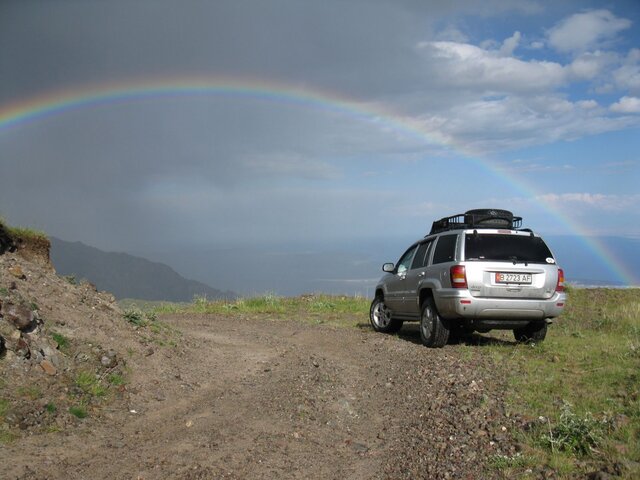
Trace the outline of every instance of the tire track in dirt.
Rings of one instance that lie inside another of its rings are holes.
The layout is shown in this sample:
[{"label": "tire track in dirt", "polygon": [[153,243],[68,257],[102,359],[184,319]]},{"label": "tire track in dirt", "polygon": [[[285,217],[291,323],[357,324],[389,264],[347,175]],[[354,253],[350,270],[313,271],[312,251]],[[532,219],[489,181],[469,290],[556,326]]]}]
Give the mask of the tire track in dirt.
[{"label": "tire track in dirt", "polygon": [[476,478],[488,454],[512,451],[508,436],[498,437],[506,421],[502,413],[501,386],[493,377],[492,368],[481,355],[463,355],[455,345],[432,351],[415,344],[411,328],[405,339],[363,331],[314,326],[288,321],[200,315],[175,315],[162,318],[182,332],[177,349],[160,349],[149,357],[137,359],[131,378],[129,411],[110,411],[101,419],[89,419],[70,435],[53,434],[26,438],[7,447],[11,460],[8,478],[93,479],[130,478],[134,479],[285,478]]}]

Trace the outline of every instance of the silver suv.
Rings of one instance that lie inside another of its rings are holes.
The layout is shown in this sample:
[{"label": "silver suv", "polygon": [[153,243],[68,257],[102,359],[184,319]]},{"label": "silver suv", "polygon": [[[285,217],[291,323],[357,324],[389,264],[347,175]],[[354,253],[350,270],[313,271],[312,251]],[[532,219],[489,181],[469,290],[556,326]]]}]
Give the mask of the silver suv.
[{"label": "silver suv", "polygon": [[442,347],[452,338],[461,338],[475,331],[486,332],[492,329],[512,329],[516,340],[540,342],[545,338],[548,324],[563,311],[566,300],[563,269],[559,268],[553,255],[541,237],[529,229],[522,229],[522,219],[505,210],[481,209],[443,218],[434,222],[429,234],[409,247],[396,264],[386,263],[382,267],[385,274],[378,284],[370,310],[370,320],[374,330],[386,333],[398,332],[404,321],[419,321],[421,341],[428,347]]}]

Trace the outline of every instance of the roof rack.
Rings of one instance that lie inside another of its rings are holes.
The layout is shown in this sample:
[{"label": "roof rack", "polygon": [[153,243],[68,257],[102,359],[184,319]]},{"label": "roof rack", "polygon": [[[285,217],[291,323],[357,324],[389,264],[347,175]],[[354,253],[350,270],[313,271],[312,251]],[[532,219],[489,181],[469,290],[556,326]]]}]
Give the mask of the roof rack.
[{"label": "roof rack", "polygon": [[515,230],[522,228],[522,217],[514,216],[510,211],[495,209],[477,209],[468,211],[463,214],[459,214],[443,218],[433,222],[431,230],[428,235],[456,229],[505,228]]}]

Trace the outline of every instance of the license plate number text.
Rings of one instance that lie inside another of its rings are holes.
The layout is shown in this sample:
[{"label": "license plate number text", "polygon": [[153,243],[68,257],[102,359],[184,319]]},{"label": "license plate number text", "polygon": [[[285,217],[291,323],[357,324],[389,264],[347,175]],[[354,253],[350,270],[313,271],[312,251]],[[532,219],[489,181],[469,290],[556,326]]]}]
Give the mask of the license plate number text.
[{"label": "license plate number text", "polygon": [[512,273],[499,272],[495,274],[495,279],[496,283],[507,283],[528,284],[532,283],[532,274]]}]

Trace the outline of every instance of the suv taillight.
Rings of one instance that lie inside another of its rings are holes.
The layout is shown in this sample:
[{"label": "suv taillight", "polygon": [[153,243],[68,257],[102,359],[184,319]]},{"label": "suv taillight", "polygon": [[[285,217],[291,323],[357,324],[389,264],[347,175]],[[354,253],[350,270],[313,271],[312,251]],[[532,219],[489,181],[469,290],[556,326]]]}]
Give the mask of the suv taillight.
[{"label": "suv taillight", "polygon": [[451,267],[450,271],[451,283],[453,288],[459,288],[464,289],[468,288],[466,274],[465,266],[460,265],[456,265]]},{"label": "suv taillight", "polygon": [[556,288],[556,292],[563,292],[565,288],[565,279],[563,269],[559,268],[558,271],[558,278]]}]

